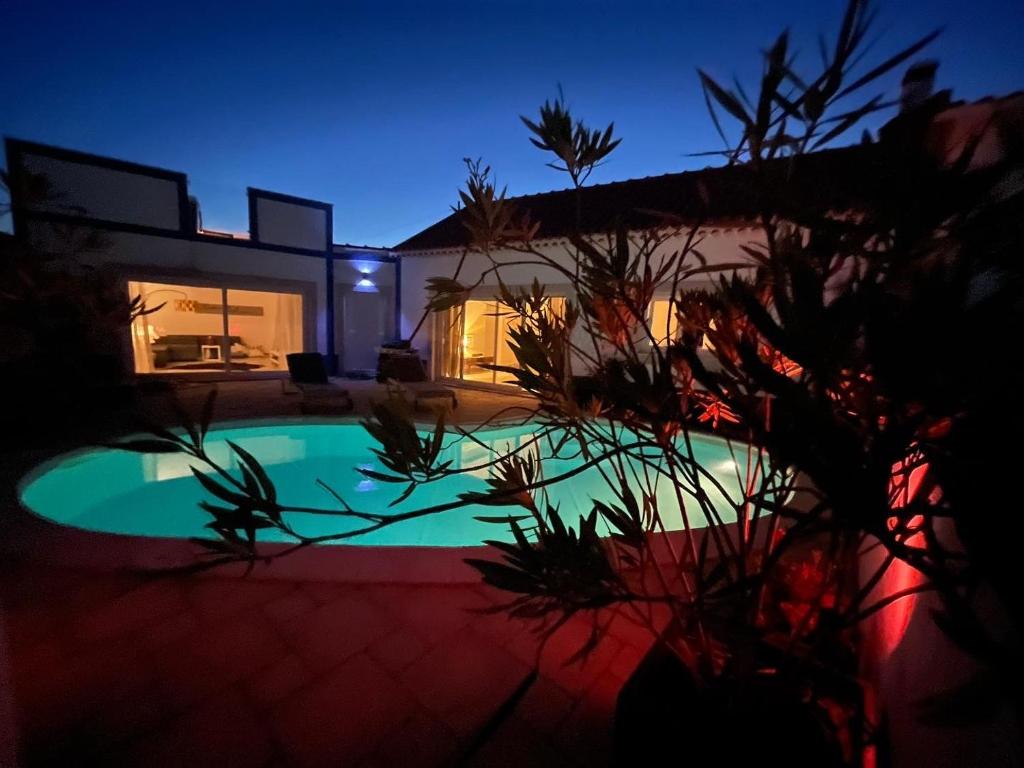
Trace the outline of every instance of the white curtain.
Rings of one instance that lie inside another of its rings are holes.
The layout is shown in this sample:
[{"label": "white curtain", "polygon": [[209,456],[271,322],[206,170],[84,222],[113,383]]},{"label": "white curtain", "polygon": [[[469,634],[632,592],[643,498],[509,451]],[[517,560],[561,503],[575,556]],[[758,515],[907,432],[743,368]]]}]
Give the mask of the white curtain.
[{"label": "white curtain", "polygon": [[280,355],[282,366],[284,355],[294,352],[299,352],[303,350],[302,330],[302,299],[300,295],[279,293],[276,297],[276,308],[273,335],[273,351]]},{"label": "white curtain", "polygon": [[136,373],[152,373],[154,369],[152,349],[148,329],[148,324],[144,316],[135,320],[132,324],[131,331],[133,351]]},{"label": "white curtain", "polygon": [[[142,316],[133,321],[130,328],[133,355],[136,373],[152,373],[154,369],[153,355],[149,330],[148,316]],[[128,282],[128,289],[129,297],[140,296],[145,297],[143,284],[136,282]]]}]

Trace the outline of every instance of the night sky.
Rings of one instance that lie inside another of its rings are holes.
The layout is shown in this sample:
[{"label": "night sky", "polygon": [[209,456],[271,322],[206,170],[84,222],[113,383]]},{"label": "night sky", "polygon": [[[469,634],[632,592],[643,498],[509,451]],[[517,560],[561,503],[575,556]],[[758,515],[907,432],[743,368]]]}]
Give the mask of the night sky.
[{"label": "night sky", "polygon": [[[334,202],[336,240],[390,246],[446,215],[465,174],[460,158],[482,156],[515,195],[565,187],[566,182],[529,143],[517,115],[529,114],[561,84],[574,111],[596,124],[614,120],[624,143],[591,181],[608,181],[700,167],[710,161],[686,154],[720,146],[705,110],[695,67],[726,79],[735,73],[750,84],[760,72],[759,53],[787,25],[804,60],[816,60],[816,34],[832,34],[843,0],[777,0],[773,2],[426,2],[144,2],[0,0],[0,133],[184,171],[209,228],[247,230],[246,185]],[[878,57],[942,24],[947,31],[928,53],[941,61],[938,84],[967,99],[1024,89],[1024,0],[905,0],[880,4]],[[883,84],[895,96],[902,70]]]}]

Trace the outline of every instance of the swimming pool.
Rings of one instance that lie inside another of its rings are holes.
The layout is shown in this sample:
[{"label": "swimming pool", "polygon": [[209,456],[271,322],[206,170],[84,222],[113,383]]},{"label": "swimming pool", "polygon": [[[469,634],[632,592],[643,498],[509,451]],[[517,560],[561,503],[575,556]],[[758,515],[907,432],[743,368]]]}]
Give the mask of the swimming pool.
[{"label": "swimming pool", "polygon": [[[197,504],[210,498],[190,472],[196,460],[183,454],[141,454],[97,447],[58,457],[29,475],[20,488],[21,503],[34,513],[56,523],[90,531],[149,537],[183,538],[210,535],[204,527],[211,519]],[[369,480],[356,470],[360,467],[383,470],[371,452],[376,443],[359,424],[306,422],[214,427],[206,438],[207,451],[220,465],[238,470],[227,441],[235,442],[260,460],[277,487],[279,501],[293,506],[334,507],[330,495],[315,483],[319,478],[333,487],[356,511],[384,512],[405,486]],[[518,511],[514,508],[473,505],[399,523],[343,542],[349,545],[411,547],[477,547],[486,539],[511,539],[507,526],[476,520],[477,516],[497,516]],[[482,445],[452,436],[446,440],[444,460],[452,460],[452,468],[472,470],[422,487],[389,511],[400,512],[451,501],[461,492],[485,490],[487,469],[472,469],[490,458],[486,446],[501,448],[520,445],[539,429],[530,425],[490,430],[476,434]],[[590,511],[592,499],[615,500],[597,468],[591,468],[549,488],[551,501],[559,506],[567,523]],[[711,437],[693,435],[693,449],[700,462],[731,496],[738,492],[737,467],[725,441]],[[361,524],[340,518],[295,514],[289,520],[302,535],[314,536],[345,531]],[[561,458],[544,461],[546,478],[580,465],[580,458]],[[660,510],[676,509],[675,489],[662,480],[657,489]],[[709,492],[726,523],[735,519],[728,505],[715,492]],[[670,531],[683,527],[678,512],[664,519]],[[287,541],[274,530],[260,537],[268,541]]]}]

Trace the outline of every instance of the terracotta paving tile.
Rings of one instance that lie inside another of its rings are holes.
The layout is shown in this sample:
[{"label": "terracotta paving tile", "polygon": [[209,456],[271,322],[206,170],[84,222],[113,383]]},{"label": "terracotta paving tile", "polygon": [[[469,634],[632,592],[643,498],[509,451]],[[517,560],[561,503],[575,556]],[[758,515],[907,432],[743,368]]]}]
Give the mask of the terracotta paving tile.
[{"label": "terracotta paving tile", "polygon": [[307,591],[301,588],[297,588],[261,606],[263,612],[274,621],[282,633],[289,634],[301,626],[300,622],[319,605],[310,595]]},{"label": "terracotta paving tile", "polygon": [[[17,647],[12,643],[10,649],[12,653],[12,670],[16,679],[21,678],[28,685],[34,686],[42,681],[67,661],[65,643],[55,636],[47,636],[36,642]],[[16,624],[8,619],[7,624],[12,625]]]},{"label": "terracotta paving tile", "polygon": [[[511,654],[532,668],[537,663],[538,650],[542,641],[542,636],[532,631],[527,630],[506,638],[492,638]],[[476,629],[475,623],[472,628]]]},{"label": "terracotta paving tile", "polygon": [[168,698],[174,711],[179,714],[214,694],[225,690],[231,685],[230,681],[222,677],[216,667],[208,663],[201,663],[187,657],[171,657],[161,662],[158,674],[158,686]]},{"label": "terracotta paving tile", "polygon": [[101,604],[118,598],[137,588],[144,586],[146,582],[140,577],[126,574],[105,574],[89,573],[81,575],[71,584],[65,597],[65,609],[71,613],[78,614],[84,613]]},{"label": "terracotta paving tile", "polygon": [[117,701],[152,684],[155,679],[155,671],[151,660],[135,643],[112,640],[82,649],[78,654],[67,650],[59,660],[47,668],[26,668],[16,664],[13,670],[14,688],[17,693],[20,718],[27,732],[41,734],[54,733],[84,722],[89,715],[108,702]]},{"label": "terracotta paving tile", "polygon": [[391,612],[415,630],[428,644],[433,645],[457,632],[479,616],[472,611],[487,604],[473,589],[458,587],[404,586],[381,586],[369,588],[366,593],[368,597]]},{"label": "terracotta paving tile", "polygon": [[378,748],[382,740],[394,732],[396,725],[405,721],[418,711],[418,706],[408,692],[388,675],[382,667],[365,654],[357,654],[341,666],[284,701],[272,710],[269,721],[284,751],[297,766],[354,766]]},{"label": "terracotta paving tile", "polygon": [[261,768],[274,757],[274,748],[263,723],[256,716],[241,694],[230,690],[210,699],[153,734],[148,734],[126,748],[109,755],[109,765],[181,768],[201,768],[206,765],[215,768]]},{"label": "terracotta paving tile", "polygon": [[148,583],[101,604],[86,612],[74,624],[73,629],[75,636],[90,642],[103,641],[128,633],[178,611],[185,607],[179,585],[171,580],[161,580]]},{"label": "terracotta paving tile", "polygon": [[478,594],[487,602],[494,605],[502,604],[508,602],[511,596],[508,592],[499,589],[483,582],[478,582],[471,587]]},{"label": "terracotta paving tile", "polygon": [[600,641],[584,658],[570,662],[573,657],[586,643],[590,635],[590,623],[580,616],[568,622],[553,634],[544,649],[541,665],[542,674],[558,684],[572,695],[578,695],[588,689],[599,676],[604,672],[621,648],[621,643],[613,637],[605,635]]},{"label": "terracotta paving tile", "polygon": [[615,677],[624,682],[630,677],[647,653],[631,645],[623,645],[607,668],[607,673]]},{"label": "terracotta paving tile", "polygon": [[219,621],[256,607],[261,606],[279,598],[295,589],[295,584],[286,581],[239,578],[205,578],[193,580],[187,594],[188,602],[193,605],[199,617],[205,621]]},{"label": "terracotta paving tile", "polygon": [[525,634],[529,634],[533,625],[523,620],[511,617],[504,611],[494,613],[476,612],[471,615],[469,625],[479,633],[502,643],[509,643]]},{"label": "terracotta paving tile", "polygon": [[[623,609],[614,613],[608,631],[612,636],[624,643],[645,651],[650,648],[659,632],[663,629],[670,619],[670,612],[662,606],[654,606],[644,612],[649,615],[650,626],[642,622],[640,618],[630,611]],[[602,619],[606,620],[609,616],[606,612],[602,612]]]},{"label": "terracotta paving tile", "polygon": [[330,669],[398,627],[397,620],[386,611],[362,597],[358,592],[351,592],[331,603],[324,605],[307,615],[296,632],[288,637],[287,641],[312,671],[318,673]]},{"label": "terracotta paving tile", "polygon": [[404,626],[378,639],[368,646],[368,653],[393,673],[399,673],[423,655],[428,650],[428,646],[421,640],[408,627]]},{"label": "terracotta paving tile", "polygon": [[394,727],[368,761],[364,763],[363,768],[380,768],[400,766],[416,766],[416,768],[432,768],[452,765],[461,748],[459,739],[454,732],[442,723],[423,712],[418,712]]},{"label": "terracotta paving tile", "polygon": [[526,765],[535,768],[573,768],[580,765],[548,739],[538,733],[531,725],[513,717],[506,721],[486,744],[466,763],[474,768],[521,768]]},{"label": "terracotta paving tile", "polygon": [[114,748],[118,745],[127,742],[138,735],[146,733],[168,719],[173,713],[169,700],[154,686],[147,686],[119,700],[105,700],[86,721],[86,727],[91,741],[100,751]]},{"label": "terracotta paving tile", "polygon": [[454,731],[462,736],[470,734],[489,719],[521,682],[531,668],[491,641],[476,634],[470,630],[465,630],[436,646],[402,674],[401,678],[428,711],[442,718]]},{"label": "terracotta paving tile", "polygon": [[189,636],[186,642],[172,644],[158,655],[160,681],[176,706],[185,707],[213,692],[264,669],[287,655],[288,650],[269,620],[259,615],[227,622],[215,627],[206,628]]},{"label": "terracotta paving tile", "polygon": [[140,634],[140,640],[153,650],[159,650],[172,643],[183,641],[191,635],[200,631],[201,627],[200,620],[192,609],[186,608],[160,620]]},{"label": "terracotta paving tile", "polygon": [[70,569],[54,568],[50,567],[32,568],[29,578],[16,566],[6,573],[3,588],[3,599],[6,607],[15,611],[26,605],[43,603],[56,604],[62,603],[73,588],[82,581],[79,573]]},{"label": "terracotta paving tile", "polygon": [[20,734],[17,749],[19,765],[34,766],[87,766],[104,765],[100,760],[97,746],[93,742],[93,735],[80,723],[44,733]]},{"label": "terracotta paving tile", "polygon": [[610,763],[614,713],[617,697],[623,682],[610,674],[599,677],[563,723],[556,731],[553,738],[556,744],[564,751],[575,756],[588,766],[602,766]]},{"label": "terracotta paving tile", "polygon": [[259,671],[245,681],[244,688],[259,708],[263,708],[274,705],[312,680],[313,675],[296,655],[288,654],[264,669]]},{"label": "terracotta paving tile", "polygon": [[21,730],[20,736],[22,756],[26,765],[73,765],[102,764],[98,757],[100,752],[151,728],[169,715],[169,707],[151,681],[128,677],[108,683],[101,678],[92,684],[65,688],[61,685],[47,690],[42,700],[20,695],[18,700]]},{"label": "terracotta paving tile", "polygon": [[356,591],[351,586],[330,582],[317,582],[306,582],[302,585],[302,589],[319,605],[325,605],[334,601],[349,593]]},{"label": "terracotta paving tile", "polygon": [[529,724],[539,733],[550,735],[564,722],[576,704],[576,700],[555,683],[540,675],[515,708],[515,716]]},{"label": "terracotta paving tile", "polygon": [[0,600],[0,610],[5,610],[7,618],[6,623],[7,640],[13,648],[19,648],[33,646],[48,639],[48,636],[60,630],[61,625],[67,621],[59,607],[45,604],[30,606],[22,606],[14,610]]}]

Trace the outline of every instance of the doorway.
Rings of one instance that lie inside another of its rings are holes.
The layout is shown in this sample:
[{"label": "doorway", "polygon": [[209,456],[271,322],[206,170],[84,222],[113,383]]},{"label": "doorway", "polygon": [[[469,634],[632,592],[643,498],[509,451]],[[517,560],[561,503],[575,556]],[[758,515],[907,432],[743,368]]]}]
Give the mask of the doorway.
[{"label": "doorway", "polygon": [[362,376],[374,374],[377,368],[378,349],[384,343],[393,339],[393,310],[391,295],[385,291],[360,291],[358,286],[340,286],[336,287],[336,306],[341,308],[336,315],[336,337],[339,341],[339,367],[343,375]]},{"label": "doorway", "polygon": [[[486,384],[510,384],[508,375],[494,370],[491,366],[517,367],[517,360],[511,345],[511,330],[517,328],[522,319],[497,299],[469,299],[460,306],[437,315],[435,333],[440,342],[437,351],[441,377]],[[553,296],[545,300],[546,311],[561,316],[565,309],[565,297]]]}]

